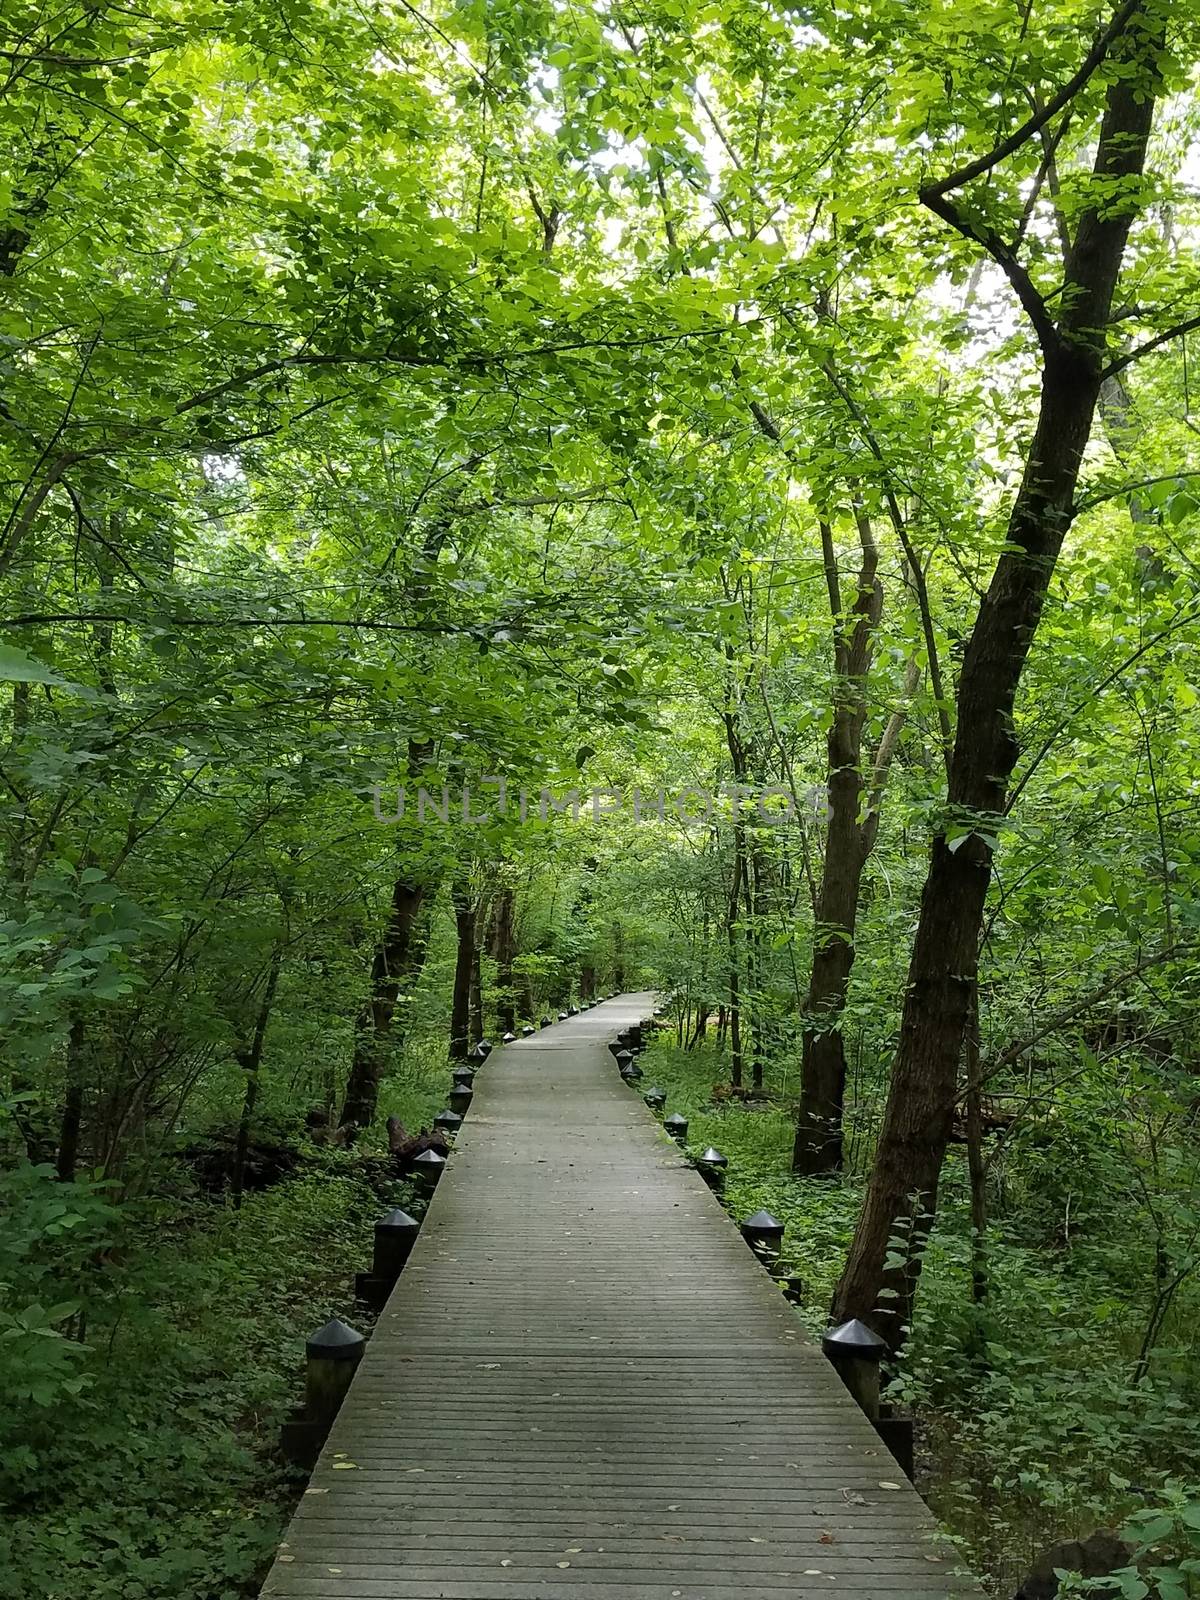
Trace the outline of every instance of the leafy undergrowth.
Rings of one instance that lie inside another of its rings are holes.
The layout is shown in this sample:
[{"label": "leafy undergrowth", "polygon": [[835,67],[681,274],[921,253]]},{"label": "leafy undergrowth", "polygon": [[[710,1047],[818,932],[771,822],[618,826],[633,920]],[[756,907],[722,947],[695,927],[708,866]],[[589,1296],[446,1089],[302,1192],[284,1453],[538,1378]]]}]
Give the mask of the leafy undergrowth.
[{"label": "leafy undergrowth", "polygon": [[[971,1304],[968,1213],[961,1162],[955,1153],[947,1164],[940,1226],[926,1258],[913,1339],[890,1393],[918,1417],[918,1486],[994,1592],[1011,1594],[1043,1547],[1139,1515],[1171,1520],[1169,1509],[1200,1501],[1200,1375],[1187,1330],[1196,1308],[1183,1305],[1148,1371],[1136,1372],[1143,1323],[1129,1263],[1138,1259],[1137,1218],[1121,1206],[1116,1174],[1094,1173],[1091,1205],[1078,1202],[1070,1245],[1047,1249],[1055,1176],[1067,1157],[1049,1146],[1042,1152],[1038,1181],[1003,1196],[990,1234],[991,1297],[984,1311]],[[792,1108],[768,1100],[745,1102],[712,1094],[727,1066],[712,1048],[687,1053],[659,1037],[641,1060],[647,1077],[668,1091],[668,1109],[688,1116],[691,1155],[714,1143],[730,1159],[723,1200],[734,1219],[764,1207],[787,1225],[780,1263],[805,1285],[800,1315],[813,1332],[822,1331],[862,1198],[860,1183],[802,1180],[791,1175]],[[1161,1557],[1193,1555],[1176,1536]],[[1051,1137],[1071,1141],[1076,1131],[1064,1124]],[[1103,1144],[1091,1122],[1087,1132],[1093,1152]],[[1188,1527],[1179,1512],[1172,1523],[1177,1535]],[[1157,1589],[1170,1598],[1172,1585],[1163,1577]]]},{"label": "leafy undergrowth", "polygon": [[248,1198],[240,1214],[220,1202],[181,1198],[110,1208],[96,1188],[56,1184],[49,1169],[22,1168],[0,1179],[10,1210],[0,1262],[6,1309],[2,1324],[0,1430],[7,1442],[0,1471],[0,1597],[5,1600],[235,1600],[255,1593],[266,1558],[277,1541],[296,1487],[274,1452],[279,1421],[299,1392],[304,1337],[333,1313],[363,1325],[350,1300],[353,1272],[365,1265],[380,1197],[342,1161],[330,1156],[325,1167]]},{"label": "leafy undergrowth", "polygon": [[434,1115],[445,1106],[447,1094],[451,1086],[451,1067],[447,1060],[446,1041],[441,1032],[421,1036],[410,1041],[381,1087],[376,1128],[380,1138],[387,1117],[395,1115],[411,1133],[431,1126]]}]

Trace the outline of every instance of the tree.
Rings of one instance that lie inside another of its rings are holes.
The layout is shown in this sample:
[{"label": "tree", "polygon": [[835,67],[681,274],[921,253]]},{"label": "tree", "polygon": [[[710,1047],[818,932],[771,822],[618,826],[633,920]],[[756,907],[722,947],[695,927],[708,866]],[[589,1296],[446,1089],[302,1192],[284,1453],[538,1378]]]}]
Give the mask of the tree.
[{"label": "tree", "polygon": [[[1042,364],[1038,420],[998,561],[965,649],[957,692],[957,723],[942,825],[934,836],[912,955],[891,1088],[867,1195],[835,1301],[835,1316],[870,1318],[886,1326],[893,1341],[907,1323],[953,1114],[959,1065],[977,981],[979,935],[1006,794],[1019,750],[1013,724],[1016,696],[1065,538],[1074,517],[1076,487],[1109,357],[1108,337],[1130,227],[1142,211],[1141,186],[1156,100],[1161,90],[1167,19],[1158,0],[1134,0],[1119,7],[1076,73],[1023,124],[984,155],[920,191],[924,204],[994,256],[1013,286],[1038,338]],[[953,197],[1011,157],[1025,152],[1041,128],[1070,108],[1078,115],[1089,83],[1103,70],[1107,82],[1090,180],[1082,189],[1075,233],[1063,260],[1055,316],[1006,237],[974,196]],[[899,1228],[904,1241],[897,1264],[887,1265],[889,1247]]]}]

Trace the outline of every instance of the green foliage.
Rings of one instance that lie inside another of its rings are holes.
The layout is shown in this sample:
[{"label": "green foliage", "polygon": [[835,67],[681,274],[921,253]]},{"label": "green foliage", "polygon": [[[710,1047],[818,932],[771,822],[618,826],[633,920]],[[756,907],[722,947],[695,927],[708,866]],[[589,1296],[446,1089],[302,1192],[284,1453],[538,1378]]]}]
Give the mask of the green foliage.
[{"label": "green foliage", "polygon": [[[241,1212],[183,1198],[127,1206],[116,1236],[110,1207],[97,1216],[87,1188],[56,1203],[46,1192],[23,1207],[23,1228],[41,1230],[22,1258],[26,1283],[38,1277],[34,1258],[66,1216],[78,1215],[76,1267],[88,1281],[66,1378],[56,1350],[62,1336],[42,1337],[35,1353],[6,1338],[0,1346],[3,1397],[0,1429],[20,1443],[6,1452],[0,1492],[8,1508],[0,1541],[0,1594],[7,1600],[47,1600],[64,1592],[163,1600],[185,1593],[233,1599],[252,1592],[285,1517],[289,1486],[272,1453],[283,1410],[299,1394],[304,1336],[334,1311],[361,1321],[348,1302],[349,1279],[368,1257],[370,1226],[379,1210],[378,1197],[361,1182],[332,1168],[302,1177],[248,1201]],[[71,1258],[56,1250],[53,1271],[61,1277]],[[32,1397],[18,1387],[25,1371],[35,1374]]]},{"label": "green foliage", "polygon": [[[928,1416],[934,1500],[996,1574],[1029,1532],[1123,1512],[1195,1458],[1200,1207],[1196,1141],[1200,566],[1200,474],[1190,393],[1197,311],[1195,17],[1172,8],[1148,173],[1117,191],[1134,212],[1104,360],[1113,362],[1012,716],[1017,772],[1003,816],[948,802],[945,761],[971,629],[1027,469],[1044,353],[1010,289],[1059,309],[1081,218],[1117,202],[1092,163],[1108,87],[1131,69],[1122,42],[1058,104],[1110,9],[1095,3],[753,7],[715,0],[558,8],[541,1],[149,1],[135,9],[11,0],[0,23],[0,1205],[0,1393],[14,1506],[0,1595],[245,1593],[287,1495],[265,1454],[297,1339],[348,1273],[367,1206],[360,1169],[334,1147],[353,1065],[380,1071],[373,1125],[358,1135],[370,1169],[387,1115],[427,1124],[445,1089],[451,988],[461,956],[479,956],[468,1033],[557,1007],[584,988],[654,983],[672,994],[682,1047],[738,995],[741,1052],[655,1047],[654,1066],[703,1143],[727,1149],[731,1209],[776,1211],[816,1331],[838,1275],[882,1117],[930,835],[996,852],[979,956],[980,1059],[986,1074],[985,1237],[973,1240],[957,1145],[898,1392]],[[838,1033],[847,1052],[846,1177],[802,1184],[788,1173],[806,1035]],[[304,1151],[300,1177],[234,1207],[197,1199],[181,1151],[237,1152],[239,1135]],[[678,813],[631,815],[632,792],[716,791],[733,780],[774,797]],[[517,794],[625,796],[608,817],[520,814]],[[843,995],[811,995],[814,955],[835,946],[855,958]],[[928,203],[931,185],[977,156],[987,165],[955,188],[961,228]],[[853,912],[818,909],[852,834]],[[752,1099],[712,1095],[735,1072]]]}]

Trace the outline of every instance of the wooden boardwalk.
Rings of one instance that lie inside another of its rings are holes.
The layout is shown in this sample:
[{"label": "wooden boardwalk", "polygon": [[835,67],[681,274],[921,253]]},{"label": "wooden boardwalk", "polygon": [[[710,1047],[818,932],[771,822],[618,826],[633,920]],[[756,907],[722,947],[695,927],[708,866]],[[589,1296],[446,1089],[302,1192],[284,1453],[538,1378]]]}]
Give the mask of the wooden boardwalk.
[{"label": "wooden boardwalk", "polygon": [[624,996],[495,1052],[477,1079],[474,1103],[405,1271],[384,1312],[262,1593],[287,1600],[738,1600],[787,1595],[926,1600],[972,1590],[935,1542],[928,1512],[716,1200],[616,1072],[606,1044],[617,1029],[649,1012],[651,995]]}]

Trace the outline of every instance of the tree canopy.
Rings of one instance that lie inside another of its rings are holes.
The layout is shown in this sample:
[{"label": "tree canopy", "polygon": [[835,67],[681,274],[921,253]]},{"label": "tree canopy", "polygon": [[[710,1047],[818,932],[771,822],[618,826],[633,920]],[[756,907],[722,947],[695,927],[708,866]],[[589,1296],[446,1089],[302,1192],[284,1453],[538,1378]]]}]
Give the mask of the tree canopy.
[{"label": "tree canopy", "polygon": [[[0,1190],[20,1222],[0,1261],[3,1399],[30,1440],[7,1485],[24,1506],[12,1594],[62,1593],[61,1419],[85,1415],[106,1343],[118,1351],[164,1213],[234,1261],[270,1210],[239,1209],[264,1128],[337,1171],[329,1228],[369,1205],[353,1187],[390,1114],[428,1115],[449,1056],[604,987],[655,986],[669,1001],[675,1041],[661,1068],[748,1163],[741,1197],[771,1200],[817,1286],[803,1314],[865,1317],[889,1340],[897,1394],[935,1420],[935,1504],[985,1564],[1033,1530],[1155,1507],[1172,1538],[1200,1525],[1180,1484],[1200,1463],[1188,1329],[1200,1304],[1200,1155],[1196,1143],[1200,570],[1200,457],[1192,392],[1200,315],[1199,11],[1166,1],[678,0],[393,0],[148,0],[140,7],[12,0],[0,21],[0,1025]],[[196,1200],[179,1155],[224,1130],[233,1144],[224,1198]],[[219,1582],[206,1568],[196,1593],[242,1593],[260,1553],[249,1535]],[[1026,1317],[1052,1376],[1027,1376],[1014,1353]],[[963,1506],[984,1487],[1010,1502],[981,1528]],[[138,1593],[170,1593],[170,1554],[155,1553]],[[993,1410],[991,1440],[964,1398],[965,1370]],[[1049,1359],[1080,1293],[1072,1356]]]}]

